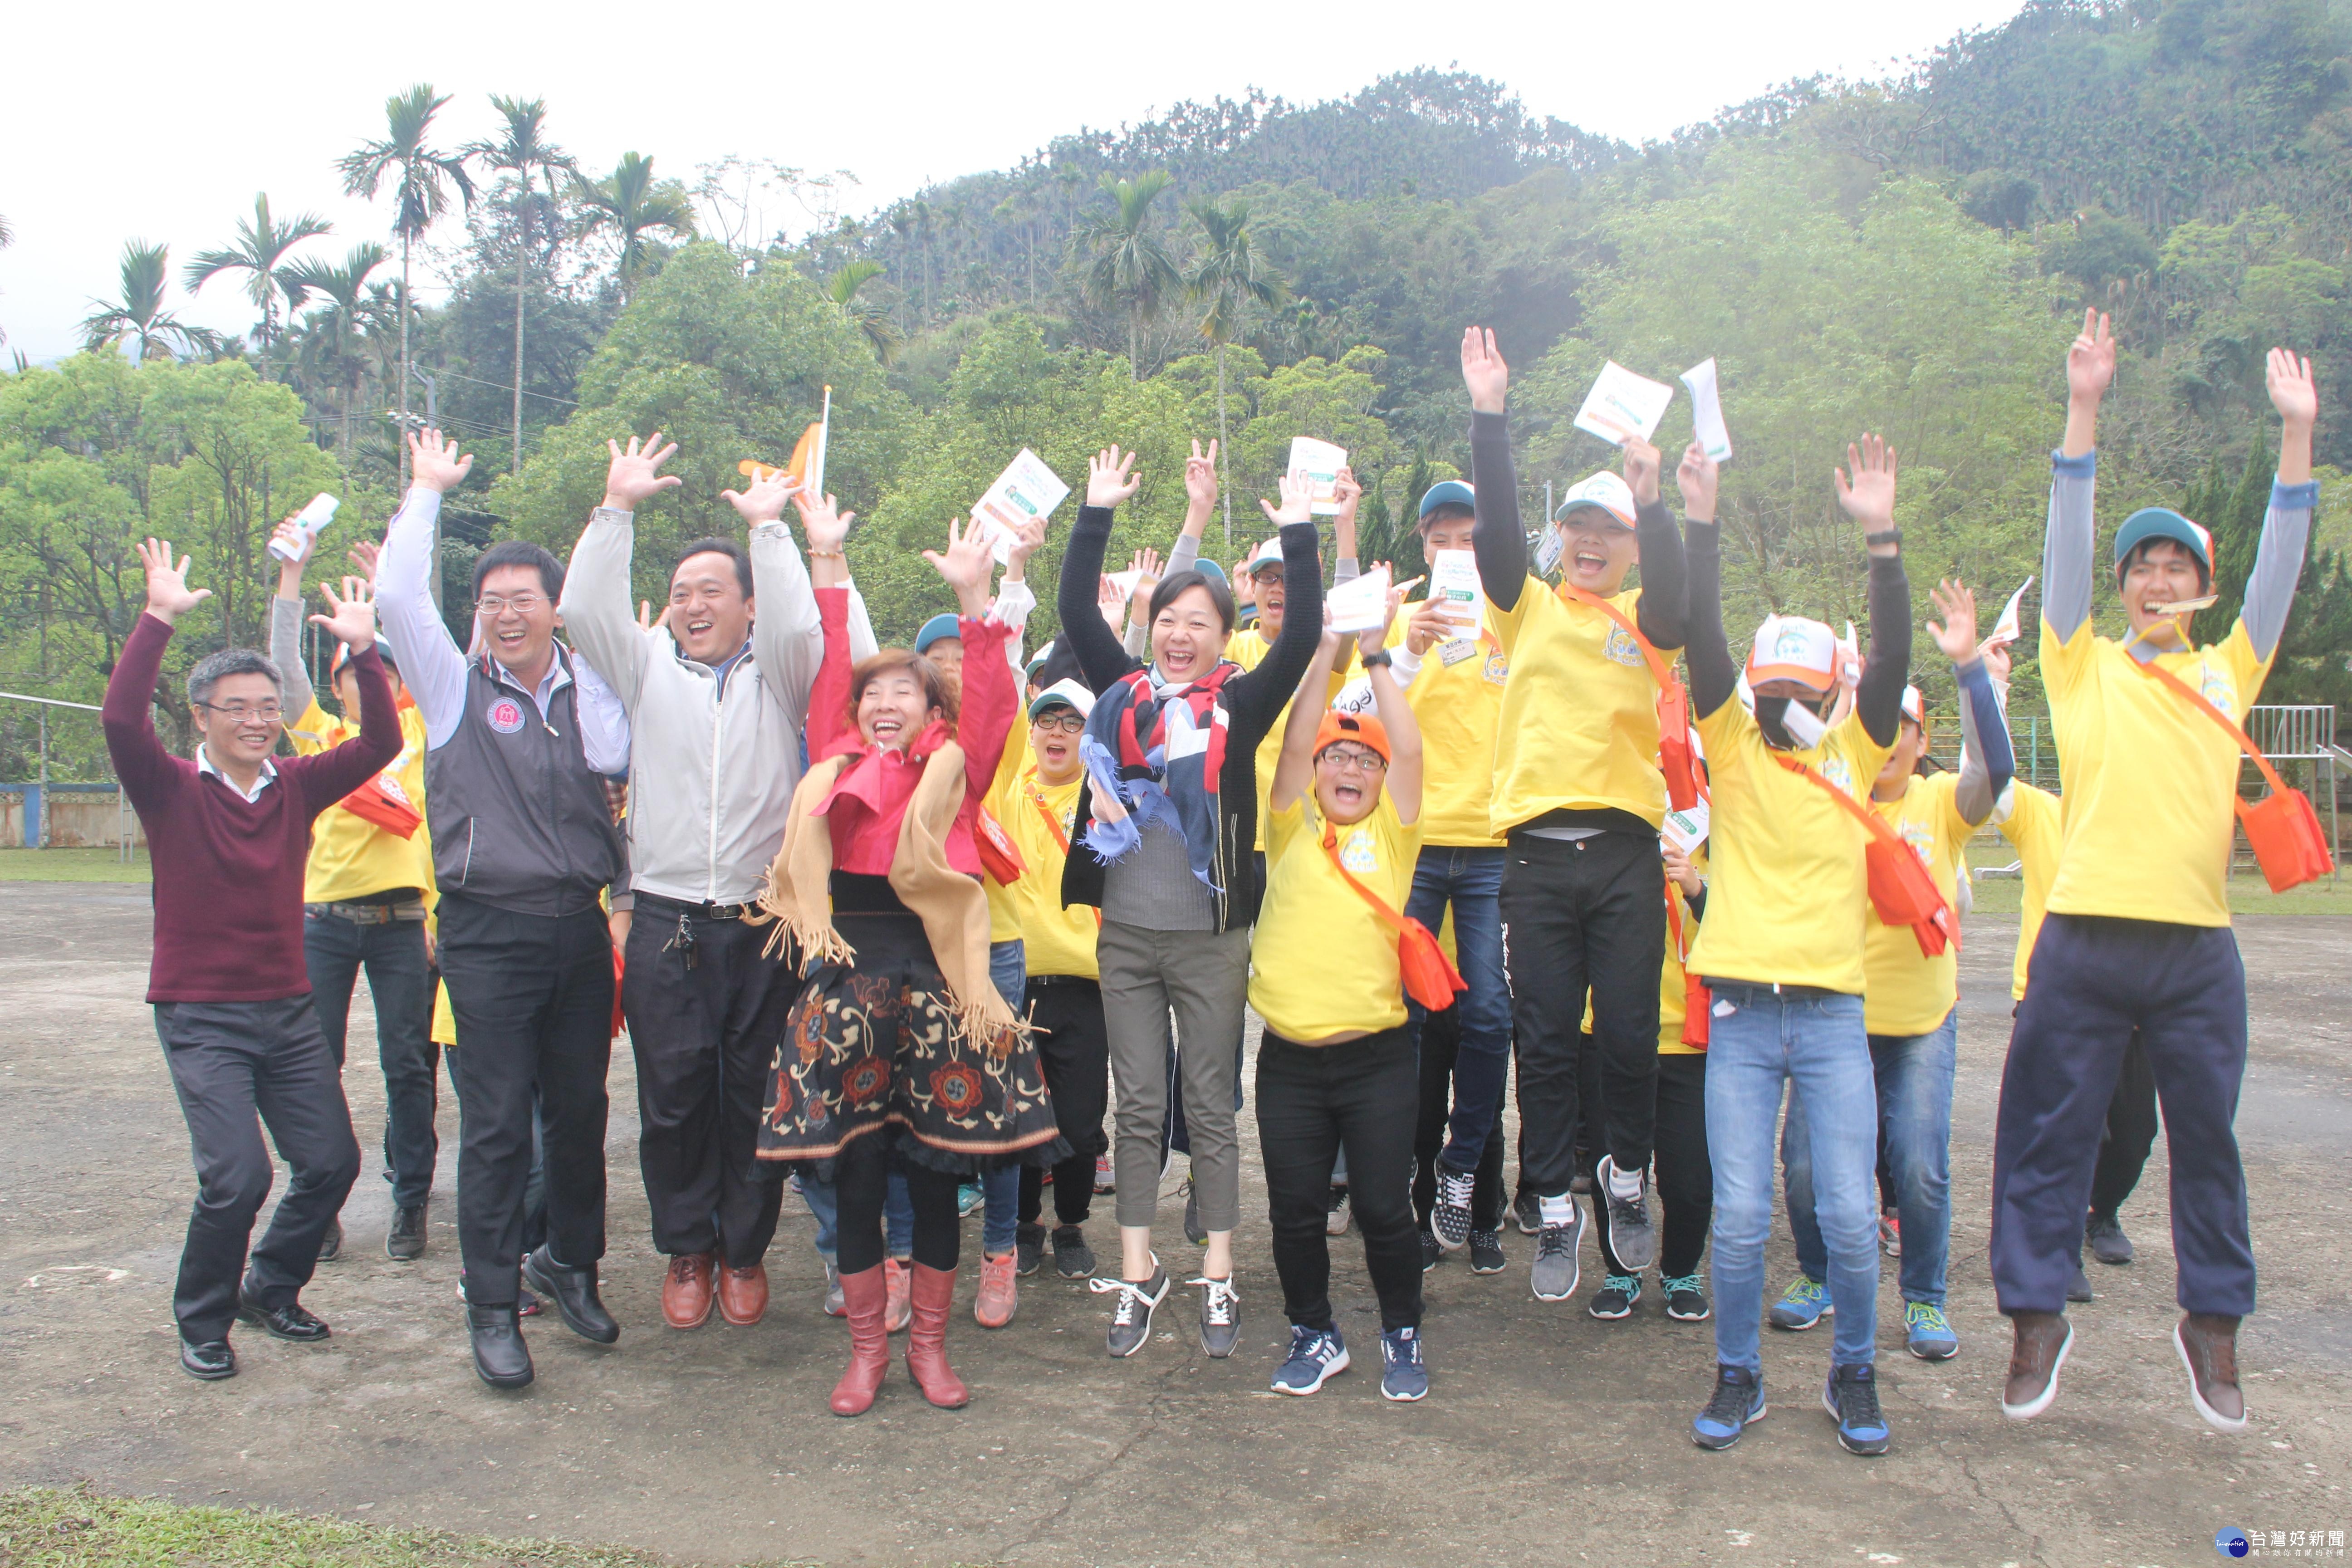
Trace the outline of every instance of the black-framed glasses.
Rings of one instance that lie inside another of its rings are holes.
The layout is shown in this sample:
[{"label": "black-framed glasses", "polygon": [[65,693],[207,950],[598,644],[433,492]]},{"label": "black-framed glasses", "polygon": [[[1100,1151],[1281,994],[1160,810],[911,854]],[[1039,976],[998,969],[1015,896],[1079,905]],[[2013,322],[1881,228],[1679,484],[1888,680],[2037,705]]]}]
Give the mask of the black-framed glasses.
[{"label": "black-framed glasses", "polygon": [[202,701],[194,705],[222,715],[236,724],[255,721],[273,723],[282,721],[283,711],[281,704],[276,701],[255,703],[234,701],[223,704]]},{"label": "black-framed glasses", "polygon": [[1033,721],[1034,727],[1047,731],[1074,735],[1084,733],[1087,722],[1086,719],[1074,711],[1066,711],[1058,714],[1049,713]]}]

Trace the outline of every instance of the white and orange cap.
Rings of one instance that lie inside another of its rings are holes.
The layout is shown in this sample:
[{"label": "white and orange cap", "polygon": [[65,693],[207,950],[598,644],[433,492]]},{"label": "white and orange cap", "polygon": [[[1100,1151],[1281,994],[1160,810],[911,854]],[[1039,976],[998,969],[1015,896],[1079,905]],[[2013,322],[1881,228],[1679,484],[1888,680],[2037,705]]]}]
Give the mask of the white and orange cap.
[{"label": "white and orange cap", "polygon": [[1635,528],[1636,506],[1630,487],[1618,473],[1601,469],[1570,489],[1554,510],[1554,521],[1563,522],[1580,507],[1599,509],[1626,529]]},{"label": "white and orange cap", "polygon": [[1756,633],[1745,675],[1751,687],[1780,679],[1792,679],[1824,693],[1835,686],[1840,658],[1838,639],[1828,625],[1804,617],[1775,615],[1767,617]]},{"label": "white and orange cap", "polygon": [[1903,718],[1925,729],[1924,699],[1920,689],[1915,686],[1906,686],[1903,692],[1901,701],[1901,713]]}]

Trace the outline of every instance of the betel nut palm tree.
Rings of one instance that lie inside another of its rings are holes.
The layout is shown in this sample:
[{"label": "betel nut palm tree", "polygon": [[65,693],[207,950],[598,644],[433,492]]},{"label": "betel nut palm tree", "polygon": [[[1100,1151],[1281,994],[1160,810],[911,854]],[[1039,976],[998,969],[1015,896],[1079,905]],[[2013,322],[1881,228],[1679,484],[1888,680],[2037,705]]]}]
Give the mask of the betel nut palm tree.
[{"label": "betel nut palm tree", "polygon": [[[1240,333],[1245,314],[1253,304],[1270,310],[1278,308],[1289,299],[1288,284],[1257,245],[1249,226],[1250,212],[1246,202],[1236,201],[1224,207],[1210,197],[1200,197],[1187,206],[1202,233],[1186,284],[1189,294],[1202,310],[1199,333],[1213,346],[1216,367],[1220,460],[1229,464],[1231,446],[1227,432],[1226,349]],[[1230,475],[1221,476],[1226,543],[1232,542]]]},{"label": "betel nut palm tree", "polygon": [[657,229],[679,238],[690,238],[695,232],[693,210],[688,195],[679,182],[656,180],[653,159],[631,151],[624,154],[610,177],[593,183],[574,174],[572,194],[583,209],[583,226],[588,233],[611,228],[620,247],[617,279],[624,303],[631,297],[647,255],[644,236]]},{"label": "betel nut palm tree", "polygon": [[576,160],[546,135],[544,99],[520,100],[492,94],[489,100],[504,121],[499,136],[469,143],[465,154],[514,179],[512,211],[517,224],[515,297],[513,336],[511,471],[519,472],[521,459],[527,280],[535,235],[542,231],[552,237],[560,221],[557,174],[576,174]]},{"label": "betel nut palm tree", "polygon": [[112,348],[128,340],[132,343],[134,360],[139,363],[199,353],[214,344],[214,335],[205,329],[188,326],[163,307],[168,282],[168,247],[135,239],[126,242],[120,264],[119,298],[113,300],[92,300],[93,310],[80,324],[86,351],[97,352]]},{"label": "betel nut palm tree", "polygon": [[1087,305],[1096,310],[1121,309],[1128,316],[1130,377],[1139,379],[1143,331],[1181,290],[1184,281],[1160,232],[1150,224],[1151,205],[1173,181],[1164,171],[1150,171],[1127,181],[1105,173],[1098,180],[1099,188],[1113,197],[1114,211],[1091,213],[1076,229],[1076,241],[1093,258],[1082,276],[1082,294]]},{"label": "betel nut palm tree", "polygon": [[331,225],[315,214],[301,214],[281,224],[274,218],[267,194],[257,194],[253,219],[238,221],[234,243],[229,247],[199,253],[184,268],[184,284],[193,293],[215,277],[239,272],[246,274],[245,293],[262,314],[256,338],[265,359],[278,340],[280,300],[289,312],[301,302],[301,293],[284,258],[301,241],[331,232]]}]

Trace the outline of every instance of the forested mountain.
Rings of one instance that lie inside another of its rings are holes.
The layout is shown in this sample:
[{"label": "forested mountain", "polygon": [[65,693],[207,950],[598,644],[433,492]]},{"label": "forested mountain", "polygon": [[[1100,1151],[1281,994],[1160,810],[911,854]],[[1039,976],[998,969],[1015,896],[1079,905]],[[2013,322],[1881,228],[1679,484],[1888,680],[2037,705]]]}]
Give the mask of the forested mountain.
[{"label": "forested mountain", "polygon": [[[461,619],[471,551],[506,532],[567,548],[599,491],[606,437],[660,426],[682,442],[686,486],[653,505],[639,529],[639,591],[653,595],[677,542],[733,523],[719,496],[742,457],[780,458],[834,387],[834,488],[864,519],[849,547],[885,636],[905,636],[946,598],[919,557],[1023,445],[1076,480],[1088,451],[1114,440],[1141,450],[1147,480],[1115,547],[1165,543],[1181,510],[1181,455],[1223,427],[1238,553],[1294,435],[1340,441],[1369,485],[1366,549],[1393,548],[1420,489],[1467,464],[1455,348],[1466,322],[1493,324],[1513,365],[1525,513],[1613,455],[1569,422],[1604,358],[1661,379],[1715,355],[1738,456],[1725,476],[1735,629],[1773,605],[1863,620],[1857,552],[1832,502],[1828,469],[1861,429],[1891,431],[1906,460],[1901,508],[1916,584],[1960,570],[1996,601],[2036,567],[2048,450],[2060,432],[2063,350],[2085,303],[2115,311],[2126,355],[2103,436],[2102,520],[2158,499],[2207,515],[2223,535],[2225,592],[2258,516],[2274,428],[2261,385],[2263,350],[2283,342],[2312,353],[2323,380],[2322,463],[2352,466],[2352,5],[2344,0],[2037,0],[2004,26],[1958,37],[1895,80],[1796,82],[1658,143],[1635,148],[1528,115],[1504,89],[1459,73],[1411,72],[1322,105],[1221,98],[1113,131],[1075,131],[1010,169],[963,175],[868,216],[831,216],[841,191],[791,170],[791,148],[754,148],[688,181],[634,154],[608,174],[467,149],[476,190],[410,235],[455,285],[446,304],[414,312],[409,350],[442,417],[480,457],[448,515],[449,611]],[[240,584],[196,618],[182,652],[256,635],[266,525],[321,487],[344,490],[347,519],[382,520],[394,494],[400,235],[335,268],[320,239],[285,292],[275,333],[229,344],[174,336],[163,293],[124,266],[126,327],[92,331],[110,351],[0,378],[0,671],[13,689],[90,697],[138,601],[130,539],[160,531],[196,552],[199,580]],[[2336,555],[2317,550],[2270,700],[2352,702],[2352,589]],[[27,725],[6,718],[0,769],[21,777]],[[1948,701],[1949,680],[1920,637],[1922,684]],[[814,211],[816,230],[779,231],[774,213]],[[2020,708],[2039,703],[2029,659],[2020,669]],[[1688,437],[1683,400],[1659,440]],[[523,366],[519,468],[512,368]],[[1053,562],[1032,568],[1050,607]]]}]

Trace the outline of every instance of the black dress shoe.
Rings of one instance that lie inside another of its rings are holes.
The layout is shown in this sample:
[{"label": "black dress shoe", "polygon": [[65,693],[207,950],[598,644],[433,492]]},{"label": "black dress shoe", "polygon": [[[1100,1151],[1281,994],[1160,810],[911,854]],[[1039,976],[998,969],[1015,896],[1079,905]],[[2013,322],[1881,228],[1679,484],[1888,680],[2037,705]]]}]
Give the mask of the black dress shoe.
[{"label": "black dress shoe", "polygon": [[183,1338],[180,1342],[180,1362],[184,1371],[195,1378],[207,1381],[224,1380],[236,1375],[238,1370],[234,1350],[226,1339],[200,1343],[192,1342]]},{"label": "black dress shoe", "polygon": [[321,1240],[317,1257],[319,1262],[331,1261],[338,1257],[343,1241],[343,1232],[339,1215],[331,1218]]},{"label": "black dress shoe", "polygon": [[427,1229],[427,1204],[412,1205],[395,1205],[385,1244],[386,1256],[390,1260],[407,1261],[417,1259],[425,1250]]},{"label": "black dress shoe", "polygon": [[499,1389],[517,1389],[530,1385],[535,1373],[528,1348],[520,1329],[516,1309],[511,1306],[469,1306],[466,1310],[473,1358],[478,1374],[486,1384]]},{"label": "black dress shoe", "polygon": [[548,1246],[543,1245],[527,1255],[520,1265],[523,1278],[542,1295],[552,1299],[565,1325],[575,1333],[594,1342],[610,1345],[617,1341],[621,1330],[599,1299],[596,1271],[593,1268],[571,1268],[555,1261]]},{"label": "black dress shoe", "polygon": [[293,1300],[278,1308],[268,1308],[257,1303],[241,1287],[237,1319],[260,1328],[275,1338],[298,1342],[315,1342],[330,1338],[330,1326]]}]

